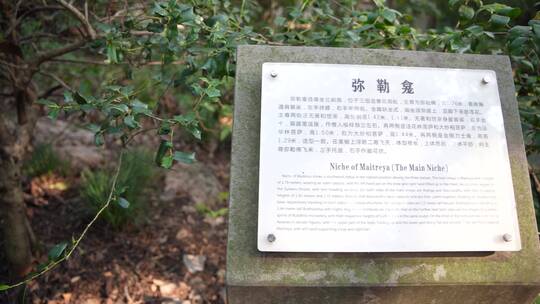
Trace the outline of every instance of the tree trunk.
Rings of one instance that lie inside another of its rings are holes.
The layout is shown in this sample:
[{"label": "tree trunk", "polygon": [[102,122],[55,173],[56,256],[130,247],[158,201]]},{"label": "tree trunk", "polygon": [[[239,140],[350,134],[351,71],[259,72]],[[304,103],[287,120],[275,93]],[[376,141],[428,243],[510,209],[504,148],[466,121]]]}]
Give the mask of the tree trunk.
[{"label": "tree trunk", "polygon": [[13,277],[19,279],[23,277],[30,272],[32,264],[31,234],[28,228],[26,210],[21,182],[21,173],[22,161],[29,147],[31,136],[35,123],[35,118],[31,110],[35,95],[30,87],[16,94],[15,100],[10,101],[4,100],[0,116],[0,208],[2,212],[3,234],[6,255]]}]

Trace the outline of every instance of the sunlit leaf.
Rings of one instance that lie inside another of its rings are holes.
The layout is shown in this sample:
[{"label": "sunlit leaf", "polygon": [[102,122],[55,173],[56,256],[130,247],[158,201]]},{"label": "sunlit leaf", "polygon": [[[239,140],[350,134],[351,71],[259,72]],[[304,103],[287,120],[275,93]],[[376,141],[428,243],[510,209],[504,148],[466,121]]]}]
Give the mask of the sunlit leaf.
[{"label": "sunlit leaf", "polygon": [[49,250],[48,255],[49,260],[57,260],[64,252],[67,247],[67,242],[63,242],[56,245]]},{"label": "sunlit leaf", "polygon": [[175,151],[173,156],[174,160],[184,163],[189,164],[195,162],[195,153],[188,153],[179,151]]},{"label": "sunlit leaf", "polygon": [[128,200],[122,197],[119,197],[117,202],[119,206],[125,209],[129,208],[130,204]]}]

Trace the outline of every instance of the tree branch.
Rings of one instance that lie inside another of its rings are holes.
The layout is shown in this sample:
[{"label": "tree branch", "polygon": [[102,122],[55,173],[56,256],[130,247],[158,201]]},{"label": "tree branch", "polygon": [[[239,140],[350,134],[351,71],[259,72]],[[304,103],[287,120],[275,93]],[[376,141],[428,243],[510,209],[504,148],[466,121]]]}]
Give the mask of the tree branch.
[{"label": "tree branch", "polygon": [[78,40],[78,41],[60,48],[54,49],[47,52],[45,52],[40,55],[30,64],[36,68],[41,64],[44,62],[73,51],[85,45],[87,41],[85,40]]},{"label": "tree branch", "polygon": [[74,15],[83,25],[89,38],[92,40],[96,39],[97,35],[95,31],[88,20],[83,13],[82,13],[76,8],[69,3],[63,0],[55,0],[58,2],[66,9]]},{"label": "tree branch", "polygon": [[59,62],[69,63],[80,64],[99,65],[112,65],[103,61],[93,60],[81,60],[69,59],[59,58],[55,58],[50,61]]},{"label": "tree branch", "polygon": [[40,94],[38,98],[41,99],[45,99],[49,97],[54,94],[55,91],[63,87],[62,85],[57,85],[50,88],[46,91],[44,93]]},{"label": "tree branch", "polygon": [[[61,62],[79,64],[100,65],[106,65],[111,66],[116,65],[102,61],[92,60],[79,60],[71,59],[59,58],[55,58],[50,60],[50,61],[57,62]],[[148,62],[144,62],[139,66],[154,66],[163,65],[163,61],[146,61]],[[177,60],[179,61],[174,61],[170,63],[176,65],[185,64],[185,61],[181,60]],[[121,62],[116,64],[117,65],[126,65],[129,63],[125,63]]]},{"label": "tree branch", "polygon": [[58,39],[66,39],[65,37],[61,37],[61,36],[49,33],[35,33],[37,34],[33,34],[20,38],[20,42],[21,44],[31,40],[43,38]]},{"label": "tree branch", "polygon": [[70,91],[72,91],[74,90],[61,79],[57,76],[53,74],[42,71],[39,71],[39,73],[45,76],[49,77],[53,79],[61,85],[61,86]]},{"label": "tree branch", "polygon": [[46,61],[50,60],[54,58],[73,51],[81,47],[86,44],[88,40],[93,40],[97,38],[97,34],[88,20],[85,15],[72,5],[64,0],[55,0],[59,3],[67,10],[77,18],[83,25],[85,29],[87,35],[86,39],[82,39],[75,42],[67,45],[63,47],[51,50],[47,52],[41,54],[32,62],[32,66],[37,70],[40,64]]}]

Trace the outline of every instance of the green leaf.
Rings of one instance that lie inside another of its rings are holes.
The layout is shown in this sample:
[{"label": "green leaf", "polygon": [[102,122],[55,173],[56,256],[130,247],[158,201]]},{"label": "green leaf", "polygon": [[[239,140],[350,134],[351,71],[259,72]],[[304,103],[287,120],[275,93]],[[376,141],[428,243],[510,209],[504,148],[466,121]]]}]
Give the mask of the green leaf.
[{"label": "green leaf", "polygon": [[172,164],[172,158],[171,154],[173,146],[172,142],[162,139],[156,155],[155,161],[158,166],[163,166],[164,160],[167,156],[171,158],[171,166]]},{"label": "green leaf", "polygon": [[521,60],[521,62],[520,63],[528,68],[529,70],[534,72],[535,70],[534,66],[531,61],[527,60]]},{"label": "green leaf", "polygon": [[175,151],[177,152],[174,152],[173,159],[180,162],[188,164],[195,162],[195,153],[188,153],[179,151]]},{"label": "green leaf", "polygon": [[87,99],[82,95],[78,92],[75,92],[73,96],[74,100],[79,104],[81,105],[86,104],[88,103]]},{"label": "green leaf", "polygon": [[94,142],[96,146],[102,146],[104,143],[104,137],[103,133],[99,132],[101,133],[96,133],[94,136]]},{"label": "green leaf", "polygon": [[101,126],[100,126],[96,124],[90,124],[86,126],[87,129],[94,133],[98,133],[101,129]]},{"label": "green leaf", "polygon": [[489,20],[489,22],[495,25],[503,26],[508,25],[508,24],[510,21],[511,20],[510,17],[500,15],[496,14],[493,14]]},{"label": "green leaf", "polygon": [[173,163],[173,157],[172,155],[168,155],[168,156],[163,157],[161,161],[160,166],[166,169],[170,169],[172,167]]},{"label": "green leaf", "polygon": [[134,87],[132,85],[128,85],[120,88],[119,93],[123,95],[127,100],[131,94],[132,95],[134,91]]},{"label": "green leaf", "polygon": [[399,27],[399,33],[402,34],[408,34],[412,32],[412,30],[410,26],[408,25],[403,25]]},{"label": "green leaf", "polygon": [[512,7],[504,4],[498,3],[495,3],[491,4],[484,5],[479,9],[488,11],[492,14],[496,14],[506,16],[510,18],[514,18],[518,17],[521,13],[521,9]]},{"label": "green leaf", "polygon": [[387,1],[383,0],[373,0],[376,6],[379,7],[385,7],[385,2]]},{"label": "green leaf", "polygon": [[144,103],[137,99],[133,99],[131,103],[132,112],[135,114],[149,114],[152,112],[148,109],[148,105],[145,103]]},{"label": "green leaf", "polygon": [[465,5],[461,5],[458,10],[460,17],[466,20],[470,20],[474,17],[475,13],[474,9],[470,7]]},{"label": "green leaf", "polygon": [[125,124],[126,125],[130,128],[133,129],[138,128],[140,126],[139,122],[135,120],[135,118],[131,115],[129,115],[123,118],[125,119],[123,120]]},{"label": "green leaf", "polygon": [[60,109],[58,108],[49,108],[48,114],[47,115],[50,119],[55,120],[56,120],[60,112]]},{"label": "green leaf", "polygon": [[9,285],[4,284],[0,284],[0,291],[3,291],[8,289],[12,287]]},{"label": "green leaf", "polygon": [[279,16],[274,19],[274,24],[278,26],[284,26],[286,21],[286,18],[282,17],[283,16]]},{"label": "green leaf", "polygon": [[509,46],[509,49],[512,54],[515,54],[520,53],[523,49],[523,44],[525,44],[528,40],[528,38],[524,37],[518,37],[511,42]]},{"label": "green leaf", "polygon": [[199,19],[197,15],[194,13],[193,8],[192,6],[185,6],[181,13],[181,23],[188,23],[193,22],[197,23],[198,19]]},{"label": "green leaf", "polygon": [[161,123],[157,133],[159,134],[157,135],[168,135],[171,131],[172,130],[170,125],[169,122],[165,121]]},{"label": "green leaf", "polygon": [[381,15],[383,16],[384,20],[385,18],[388,22],[393,23],[396,19],[396,13],[393,11],[389,9],[385,8],[385,10],[384,8]]},{"label": "green leaf", "polygon": [[491,38],[491,39],[495,39],[495,34],[492,32],[484,31],[483,33],[487,36]]},{"label": "green leaf", "polygon": [[125,209],[129,208],[130,204],[128,200],[122,197],[119,197],[118,201],[117,201],[119,206]]},{"label": "green leaf", "polygon": [[196,139],[201,140],[202,136],[202,134],[200,130],[197,125],[186,125],[185,127]]},{"label": "green leaf", "polygon": [[495,11],[499,14],[507,16],[513,19],[514,19],[520,16],[521,14],[521,9],[519,8],[508,7],[497,11]]},{"label": "green leaf", "polygon": [[112,104],[107,107],[111,110],[115,110],[123,114],[127,112],[129,109],[129,107],[125,104]]},{"label": "green leaf", "polygon": [[449,0],[448,2],[450,7],[453,7],[462,2],[464,0]]},{"label": "green leaf", "polygon": [[220,137],[219,135],[220,141],[224,141],[232,132],[231,128],[229,127],[224,127],[220,132]]},{"label": "green leaf", "polygon": [[70,103],[74,101],[73,99],[73,95],[71,91],[66,90],[63,94],[64,98],[64,102],[66,103]]},{"label": "green leaf", "polygon": [[49,252],[48,251],[48,256],[49,260],[57,260],[64,252],[67,247],[67,242],[63,242],[61,243],[60,243],[51,248]]},{"label": "green leaf", "polygon": [[534,33],[537,38],[540,38],[540,20],[531,20],[530,19],[529,24],[532,28]]},{"label": "green leaf", "polygon": [[530,26],[514,26],[508,31],[509,35],[509,39],[511,40],[515,38],[520,36],[523,37],[528,37],[531,35],[532,31],[532,27]]},{"label": "green leaf", "polygon": [[161,5],[156,2],[155,1],[152,11],[153,14],[163,17],[168,15],[168,13]]},{"label": "green leaf", "polygon": [[118,61],[117,50],[115,46],[111,44],[107,45],[107,57],[109,62],[112,63],[118,63]]},{"label": "green leaf", "polygon": [[483,27],[482,27],[478,25],[473,25],[469,27],[465,29],[465,30],[469,32],[475,36],[479,36],[479,35],[483,34]]},{"label": "green leaf", "polygon": [[173,117],[173,120],[179,123],[184,126],[194,124],[198,123],[197,122],[197,120],[195,114],[192,112],[189,113],[184,115],[177,115]]},{"label": "green leaf", "polygon": [[205,94],[210,98],[214,98],[222,96],[221,95],[221,91],[216,88],[212,87],[208,87],[210,88],[205,89]]},{"label": "green leaf", "polygon": [[61,110],[61,108],[59,105],[52,101],[44,99],[40,99],[35,103],[41,104],[46,106],[48,110],[48,114],[47,114],[50,119],[55,120],[59,114]]},{"label": "green leaf", "polygon": [[191,85],[191,87],[195,95],[199,95],[199,96],[203,94],[204,90],[198,83],[195,83]]}]

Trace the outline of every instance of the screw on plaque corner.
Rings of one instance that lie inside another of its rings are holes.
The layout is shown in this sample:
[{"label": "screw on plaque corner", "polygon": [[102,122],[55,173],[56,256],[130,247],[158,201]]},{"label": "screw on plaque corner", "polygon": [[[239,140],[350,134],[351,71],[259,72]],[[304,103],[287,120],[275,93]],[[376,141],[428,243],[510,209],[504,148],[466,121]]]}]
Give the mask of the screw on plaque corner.
[{"label": "screw on plaque corner", "polygon": [[271,71],[270,75],[272,78],[276,78],[278,75],[279,74],[275,71]]},{"label": "screw on plaque corner", "polygon": [[482,79],[482,83],[485,84],[489,84],[487,83],[491,82],[491,77],[488,75],[484,76]]},{"label": "screw on plaque corner", "polygon": [[511,242],[512,240],[513,239],[511,234],[506,233],[506,234],[503,235],[503,240],[506,242]]},{"label": "screw on plaque corner", "polygon": [[268,234],[267,239],[267,241],[271,243],[275,242],[276,238],[277,237],[273,234]]}]

